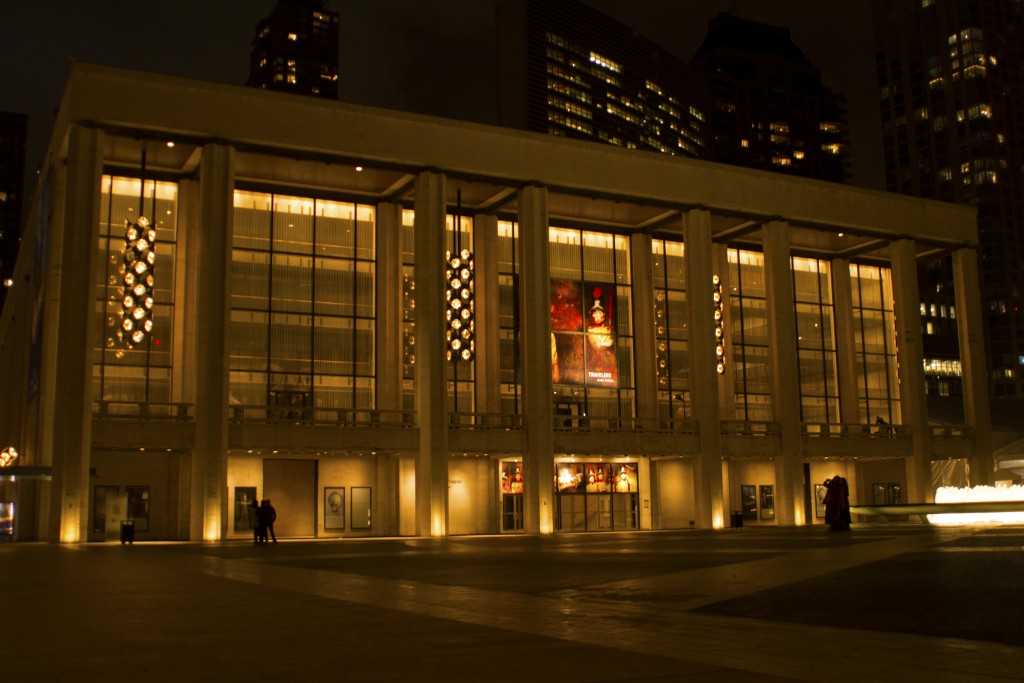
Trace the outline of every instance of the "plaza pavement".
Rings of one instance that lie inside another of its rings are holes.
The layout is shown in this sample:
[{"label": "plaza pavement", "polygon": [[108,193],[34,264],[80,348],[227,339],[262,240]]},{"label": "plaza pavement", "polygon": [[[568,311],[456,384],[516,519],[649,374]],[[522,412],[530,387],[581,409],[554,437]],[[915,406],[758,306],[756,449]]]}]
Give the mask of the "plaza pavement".
[{"label": "plaza pavement", "polygon": [[346,540],[286,540],[262,547],[239,541],[216,543],[0,544],[0,681],[389,681],[829,681],[1024,681],[1024,527],[937,527],[873,524],[834,534],[817,527],[553,535]]}]

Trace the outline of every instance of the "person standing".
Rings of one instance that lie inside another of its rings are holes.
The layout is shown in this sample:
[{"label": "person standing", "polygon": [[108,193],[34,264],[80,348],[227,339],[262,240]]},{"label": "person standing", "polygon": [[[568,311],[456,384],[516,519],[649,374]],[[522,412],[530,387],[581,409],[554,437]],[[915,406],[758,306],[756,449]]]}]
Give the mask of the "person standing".
[{"label": "person standing", "polygon": [[249,506],[254,510],[251,518],[253,526],[253,536],[254,544],[258,544],[261,539],[261,528],[260,523],[261,515],[260,502],[258,498],[254,497]]},{"label": "person standing", "polygon": [[268,534],[273,543],[277,542],[276,536],[274,532],[274,523],[276,520],[276,510],[271,504],[271,500],[267,499],[264,501],[265,511],[265,521],[264,542],[267,542]]}]

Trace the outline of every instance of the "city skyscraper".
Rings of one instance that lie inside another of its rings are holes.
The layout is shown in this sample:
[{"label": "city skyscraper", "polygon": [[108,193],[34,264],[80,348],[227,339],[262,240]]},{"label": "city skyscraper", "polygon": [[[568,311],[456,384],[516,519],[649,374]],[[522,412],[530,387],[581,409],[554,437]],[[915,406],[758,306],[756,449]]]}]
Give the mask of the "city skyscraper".
[{"label": "city skyscraper", "polygon": [[711,98],[712,157],[715,161],[837,182],[847,182],[850,176],[846,99],[823,85],[820,71],[793,42],[788,28],[776,27],[723,13],[709,22],[709,31],[690,63],[708,79]]},{"label": "city skyscraper", "polygon": [[628,27],[575,0],[499,0],[498,7],[499,61],[499,122],[506,126],[567,137],[600,141],[624,147],[707,159],[707,90],[704,80],[681,60]]},{"label": "city skyscraper", "polygon": [[251,46],[249,86],[332,99],[337,99],[338,92],[339,31],[338,13],[325,10],[325,0],[278,0],[270,15],[259,23]]},{"label": "city skyscraper", "polygon": [[26,151],[27,127],[27,116],[19,113],[0,112],[0,309],[2,309],[12,274],[19,247]]},{"label": "city skyscraper", "polygon": [[[978,212],[983,313],[985,317],[991,387],[995,397],[1024,396],[1024,316],[1022,310],[1021,236],[1024,222],[1022,126],[1024,122],[1024,96],[1019,85],[1022,60],[1020,36],[1024,26],[1024,10],[1020,2],[1005,0],[977,3],[948,0],[874,1],[873,7],[887,190],[975,206]],[[953,276],[948,255],[939,252],[920,266],[921,315],[930,392],[958,393],[960,369],[957,351],[957,312],[953,304]]]}]

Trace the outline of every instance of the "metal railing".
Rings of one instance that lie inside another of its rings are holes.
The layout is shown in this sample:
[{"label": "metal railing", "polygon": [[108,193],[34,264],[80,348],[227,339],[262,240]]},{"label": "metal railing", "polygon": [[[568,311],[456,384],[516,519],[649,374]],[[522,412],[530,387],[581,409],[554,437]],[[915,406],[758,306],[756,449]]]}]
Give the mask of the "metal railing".
[{"label": "metal railing", "polygon": [[802,424],[803,435],[811,437],[836,438],[894,438],[911,436],[912,432],[910,425],[902,425],[847,423],[822,423],[806,422]]},{"label": "metal railing", "polygon": [[236,404],[229,407],[229,422],[239,424],[295,424],[317,426],[334,425],[358,427],[363,426],[375,427],[380,426],[407,428],[416,426],[416,411],[313,407],[291,406],[244,405]]},{"label": "metal railing", "polygon": [[180,421],[191,420],[193,416],[193,403],[123,401],[111,400],[97,400],[92,403],[94,416],[101,418],[119,419],[138,418]]},{"label": "metal railing", "polygon": [[775,436],[779,434],[779,428],[778,423],[766,421],[732,420],[721,420],[721,434],[735,436],[756,436],[760,437],[771,436]]},{"label": "metal railing", "polygon": [[451,412],[449,416],[449,428],[481,430],[521,430],[524,422],[522,414],[506,414],[463,412]]}]

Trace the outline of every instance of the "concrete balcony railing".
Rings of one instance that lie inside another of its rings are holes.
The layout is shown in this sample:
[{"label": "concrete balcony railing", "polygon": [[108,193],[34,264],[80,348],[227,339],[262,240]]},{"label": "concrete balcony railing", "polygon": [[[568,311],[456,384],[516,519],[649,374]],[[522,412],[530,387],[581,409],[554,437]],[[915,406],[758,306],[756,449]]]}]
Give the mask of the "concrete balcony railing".
[{"label": "concrete balcony railing", "polygon": [[802,426],[802,432],[805,437],[836,438],[908,438],[913,434],[909,425],[887,425],[852,423],[824,423],[804,422]]},{"label": "concrete balcony railing", "polygon": [[140,419],[187,421],[193,419],[193,404],[189,403],[125,401],[105,400],[93,401],[92,408],[94,417],[105,419]]},{"label": "concrete balcony railing", "polygon": [[778,436],[780,432],[778,423],[765,421],[733,420],[721,420],[721,430],[722,436],[752,436],[757,437]]},{"label": "concrete balcony railing", "polygon": [[305,406],[236,405],[230,405],[229,422],[233,424],[293,424],[315,426],[379,427],[383,426],[405,428],[416,427],[416,411],[338,408],[329,408]]},{"label": "concrete balcony railing", "polygon": [[684,434],[696,434],[699,426],[695,420],[683,419],[667,419],[636,417],[624,417],[573,415],[553,415],[553,430],[560,432],[584,432],[591,433],[598,432],[621,433]]}]

